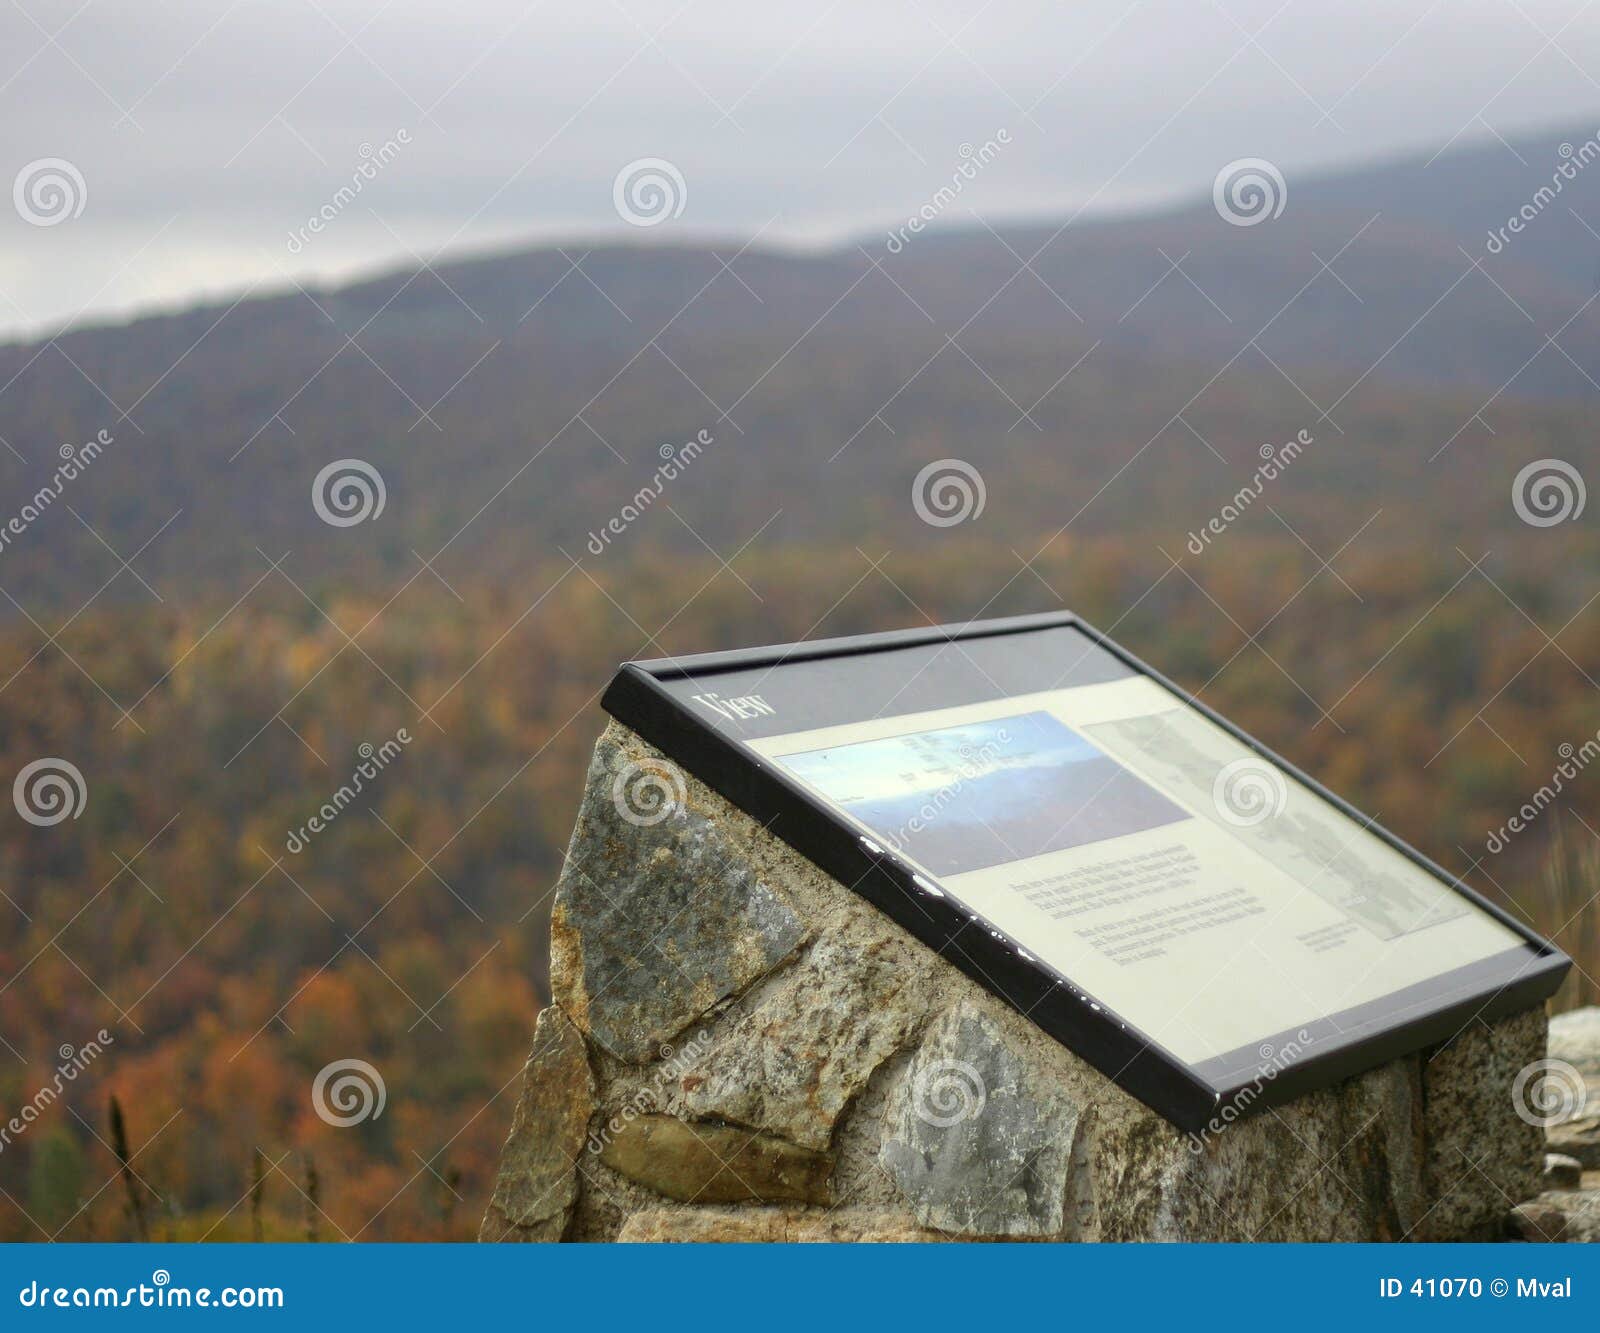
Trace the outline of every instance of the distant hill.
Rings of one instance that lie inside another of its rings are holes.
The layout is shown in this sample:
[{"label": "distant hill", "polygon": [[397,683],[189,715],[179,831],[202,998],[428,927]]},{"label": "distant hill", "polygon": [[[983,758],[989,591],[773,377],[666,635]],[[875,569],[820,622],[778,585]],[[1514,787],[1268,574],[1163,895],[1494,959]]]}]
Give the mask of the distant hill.
[{"label": "distant hill", "polygon": [[[1600,387],[1600,310],[1591,305],[1600,250],[1600,165],[1579,167],[1587,132],[1506,147],[1498,143],[1311,180],[1290,177],[1282,216],[1252,226],[1228,225],[1207,200],[1159,216],[925,233],[891,253],[882,234],[820,255],[688,246],[541,249],[385,274],[347,287],[252,299],[0,348],[0,478],[16,512],[52,480],[59,448],[110,432],[106,453],[0,549],[0,585],[29,615],[66,616],[90,596],[148,599],[121,559],[164,594],[228,605],[288,549],[295,577],[389,590],[439,552],[441,575],[515,581],[532,561],[609,560],[643,530],[666,550],[731,552],[759,531],[768,543],[879,539],[900,547],[939,540],[909,505],[912,481],[927,462],[958,456],[981,472],[996,535],[1131,530],[1177,546],[1248,479],[1260,447],[1308,429],[1318,442],[1272,499],[1288,524],[1338,545],[1380,506],[1388,511],[1362,540],[1414,535],[1420,521],[1445,545],[1515,528],[1506,490],[1523,461],[1554,454],[1581,466],[1594,450],[1586,418]],[[311,486],[326,464],[353,456],[378,469],[387,495],[380,521],[339,529],[318,521]],[[616,543],[594,537],[653,483],[662,454],[705,429],[714,441]],[[1499,254],[1486,254],[1486,233],[1521,208],[1564,160],[1575,176]]]},{"label": "distant hill", "polygon": [[[1591,298],[1600,164],[1588,167],[1479,270],[1486,231],[1529,201],[1559,155],[1554,142],[1482,149],[1289,184],[1281,218],[1231,227],[1209,203],[1121,222],[924,234],[891,255],[881,235],[824,255],[701,247],[537,249],[0,347],[0,782],[47,758],[79,772],[88,800],[70,823],[10,818],[0,842],[0,1103],[20,1107],[54,1076],[62,1043],[108,1027],[117,1043],[0,1164],[0,1238],[117,1239],[133,1229],[100,1126],[116,1094],[165,1238],[247,1239],[257,1196],[269,1238],[305,1235],[306,1193],[319,1191],[323,1237],[470,1239],[490,1188],[533,1010],[547,990],[548,907],[600,715],[596,697],[619,659],[1072,606],[1295,762],[1546,931],[1579,959],[1563,1004],[1597,1000],[1600,778],[1584,771],[1522,832],[1508,827],[1597,730],[1596,506],[1548,527],[1518,517],[1512,481],[1530,461],[1558,459],[1594,484],[1599,358]],[[307,1085],[352,1057],[382,1072],[390,1109],[349,1128],[316,1113]],[[385,745],[405,747],[346,807],[342,793]],[[327,468],[348,459],[348,489],[313,489]],[[941,854],[981,858],[985,843],[960,833]]]}]

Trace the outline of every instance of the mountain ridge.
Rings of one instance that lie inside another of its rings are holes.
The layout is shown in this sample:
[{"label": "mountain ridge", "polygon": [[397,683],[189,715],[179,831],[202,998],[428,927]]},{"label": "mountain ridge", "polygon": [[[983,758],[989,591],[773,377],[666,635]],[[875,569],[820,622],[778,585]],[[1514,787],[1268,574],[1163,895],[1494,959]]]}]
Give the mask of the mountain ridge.
[{"label": "mountain ridge", "polygon": [[[1517,522],[1503,495],[1525,461],[1560,456],[1580,468],[1593,453],[1584,418],[1600,387],[1600,321],[1588,278],[1600,249],[1585,214],[1600,222],[1600,169],[1583,171],[1504,254],[1474,253],[1482,224],[1515,211],[1561,153],[1542,139],[1290,184],[1281,217],[1232,226],[1207,202],[1111,224],[918,235],[896,255],[859,245],[812,255],[680,245],[528,250],[389,271],[354,284],[204,307],[0,350],[0,486],[20,503],[50,483],[59,450],[109,432],[116,443],[0,556],[8,613],[68,614],[109,580],[111,598],[146,595],[119,562],[133,551],[149,584],[226,605],[287,548],[317,577],[381,588],[442,553],[444,576],[515,580],[519,566],[571,556],[651,482],[662,451],[708,430],[716,442],[642,523],[665,549],[733,551],[753,538],[796,547],[874,533],[899,546],[938,540],[908,501],[923,467],[952,456],[978,470],[1009,533],[1125,530],[1176,548],[1250,478],[1258,447],[1308,431],[1323,443],[1273,493],[1278,516],[1311,541],[1343,542],[1387,500],[1392,514],[1414,501],[1432,541],[1458,545]],[[325,467],[360,459],[383,477],[389,499],[381,521],[346,530],[318,520],[310,495]]]}]

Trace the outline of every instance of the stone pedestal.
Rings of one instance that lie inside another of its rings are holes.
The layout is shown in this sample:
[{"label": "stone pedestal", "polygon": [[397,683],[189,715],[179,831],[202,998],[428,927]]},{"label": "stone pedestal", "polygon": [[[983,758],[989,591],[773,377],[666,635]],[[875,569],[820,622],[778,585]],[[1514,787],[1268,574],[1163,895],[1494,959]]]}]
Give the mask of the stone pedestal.
[{"label": "stone pedestal", "polygon": [[1532,1114],[1545,1122],[1547,1137],[1540,1196],[1514,1210],[1513,1232],[1526,1241],[1600,1241],[1600,1006],[1559,1014],[1549,1025],[1548,1058],[1523,1078],[1519,1095]]},{"label": "stone pedestal", "polygon": [[598,742],[553,913],[551,1007],[542,1012],[482,1238],[497,1240],[1452,1240],[1501,1238],[1510,1205],[1539,1193],[1544,1133],[1517,1113],[1512,1089],[1520,1071],[1546,1054],[1543,1010],[1464,1029],[1454,1041],[1236,1123],[1201,1143],[1181,1133],[624,728],[613,723]]}]

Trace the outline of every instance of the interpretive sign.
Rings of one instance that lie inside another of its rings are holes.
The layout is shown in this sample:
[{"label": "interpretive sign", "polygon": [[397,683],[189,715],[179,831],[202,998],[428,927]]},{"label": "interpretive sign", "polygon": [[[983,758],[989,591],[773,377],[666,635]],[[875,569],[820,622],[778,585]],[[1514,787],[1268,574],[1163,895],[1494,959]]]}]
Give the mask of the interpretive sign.
[{"label": "interpretive sign", "polygon": [[1540,1002],[1557,988],[1571,963],[1559,951],[1070,614],[1021,618],[623,665],[603,700],[607,711],[1179,1127],[1198,1131],[1226,1101],[1253,1111],[1452,1036],[1475,1018],[1494,1019]]}]

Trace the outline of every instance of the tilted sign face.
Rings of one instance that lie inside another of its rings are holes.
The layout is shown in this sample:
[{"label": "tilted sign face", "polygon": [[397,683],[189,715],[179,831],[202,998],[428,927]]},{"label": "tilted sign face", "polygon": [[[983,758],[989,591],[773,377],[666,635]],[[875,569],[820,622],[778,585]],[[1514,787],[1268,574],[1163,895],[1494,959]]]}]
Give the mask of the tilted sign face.
[{"label": "tilted sign face", "polygon": [[604,700],[610,712],[1133,1093],[1183,1127],[1199,1130],[1229,1098],[1254,1110],[1455,1034],[1467,1023],[1528,1007],[1554,992],[1569,965],[1564,956],[1071,616],[1028,618],[624,666]]}]

